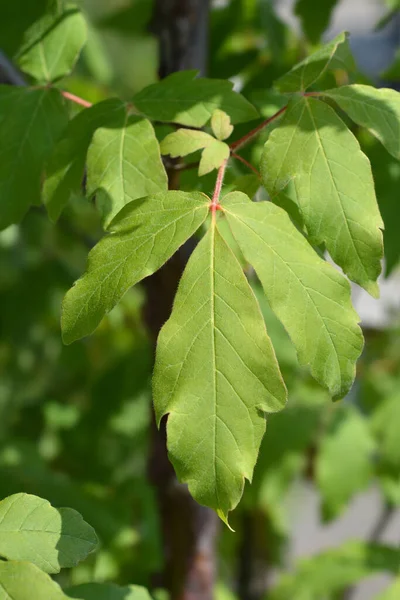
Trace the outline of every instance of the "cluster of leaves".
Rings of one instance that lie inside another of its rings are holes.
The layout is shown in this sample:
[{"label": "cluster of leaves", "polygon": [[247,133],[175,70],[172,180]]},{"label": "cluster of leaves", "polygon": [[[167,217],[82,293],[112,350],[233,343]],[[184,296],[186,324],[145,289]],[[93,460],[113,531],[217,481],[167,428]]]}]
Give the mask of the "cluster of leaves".
[{"label": "cluster of leaves", "polygon": [[[297,353],[298,360],[335,399],[345,396],[352,385],[363,342],[347,279],[321,257],[325,249],[348,277],[376,296],[382,249],[380,218],[367,153],[373,162],[374,143],[362,150],[341,110],[356,124],[369,130],[391,153],[395,170],[399,156],[400,101],[398,93],[350,83],[354,66],[345,34],[340,36],[279,78],[277,73],[274,93],[251,104],[225,80],[196,78],[195,72],[182,72],[136,92],[127,102],[108,98],[77,113],[58,83],[73,67],[86,39],[85,19],[76,7],[57,2],[26,31],[13,57],[33,87],[0,87],[1,152],[0,181],[0,227],[19,222],[29,207],[44,203],[51,220],[65,226],[65,215],[81,196],[83,179],[88,200],[94,197],[106,234],[90,253],[86,273],[66,295],[63,306],[63,337],[66,344],[92,333],[129,288],[157,270],[197,231],[206,231],[188,263],[178,291],[172,315],[160,334],[153,385],[157,419],[168,413],[168,449],[177,473],[198,501],[215,508],[224,520],[243,494],[244,478],[250,479],[259,453],[253,488],[245,493],[244,506],[267,506],[277,532],[286,534],[281,504],[292,480],[303,471],[310,442],[323,422],[325,435],[319,443],[315,478],[322,495],[326,519],[336,517],[352,496],[377,473],[392,504],[399,503],[395,385],[387,390],[380,406],[369,407],[372,427],[358,409],[345,404],[324,421],[320,409],[326,398],[301,371],[306,390],[293,406],[270,418],[269,433],[261,444],[265,426],[265,414],[280,410],[286,403],[286,385],[291,391],[293,372],[299,373],[293,354],[288,367],[285,357],[293,351],[289,342],[281,349],[282,333],[270,309],[285,328]],[[398,573],[396,551],[366,544],[339,550],[305,566],[277,586],[277,598],[291,596],[300,589],[305,598],[319,598],[322,591],[332,594],[379,568]],[[260,161],[265,202],[250,202],[260,186],[258,175],[234,178],[233,156],[251,137],[241,124],[257,119],[272,98],[281,112],[265,130],[268,136]],[[179,158],[198,151],[199,180],[183,178],[183,191],[168,191],[166,173],[161,154]],[[306,29],[313,3],[301,0],[296,7],[310,41],[318,42],[334,3],[327,3],[319,28]],[[43,441],[42,453],[56,440],[72,448],[73,433],[59,423]],[[30,486],[29,477],[5,454],[0,465],[6,474],[14,473],[18,485]],[[208,197],[215,168],[226,178],[223,193]],[[230,52],[221,46],[210,72],[220,77]],[[99,508],[98,520],[102,522],[104,504],[86,489],[81,500]],[[49,404],[47,423],[68,418],[59,405]],[[250,263],[260,280],[263,290],[243,274]],[[8,569],[14,560],[33,560],[31,556],[6,554]],[[337,573],[344,562],[349,569],[332,577],[331,588],[323,571]],[[55,300],[72,276],[61,275]],[[390,269],[398,262],[398,246],[393,242]],[[71,272],[80,275],[83,248]],[[78,490],[61,481],[61,491],[75,495]],[[96,485],[110,474],[103,464]],[[303,400],[314,391],[318,399],[314,405]],[[228,145],[234,127],[240,139]],[[73,457],[69,459],[74,476],[79,469]],[[119,330],[118,345],[129,345]],[[114,27],[116,22],[109,19],[101,27]],[[371,457],[379,451],[380,459],[376,466]],[[336,76],[347,84],[336,87]],[[125,453],[119,448],[115,462]],[[75,377],[83,377],[84,365]],[[273,54],[274,38],[268,41]],[[242,3],[233,2],[230,11]]]}]

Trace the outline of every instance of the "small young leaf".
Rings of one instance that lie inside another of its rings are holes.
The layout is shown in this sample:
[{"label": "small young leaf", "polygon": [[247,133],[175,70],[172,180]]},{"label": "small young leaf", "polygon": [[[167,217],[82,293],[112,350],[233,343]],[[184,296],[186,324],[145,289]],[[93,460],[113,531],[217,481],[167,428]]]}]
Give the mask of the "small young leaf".
[{"label": "small young leaf", "polygon": [[132,585],[125,587],[120,587],[116,585],[108,583],[90,583],[86,584],[82,584],[69,589],[67,591],[68,598],[75,598],[81,600],[151,600],[151,597],[146,588],[140,586]]},{"label": "small young leaf", "polygon": [[77,6],[68,2],[65,4],[59,0],[50,0],[48,11],[28,29],[24,37],[23,45],[17,56],[17,62],[22,71],[30,75],[40,83],[51,83],[63,77],[71,72],[86,41],[87,33],[85,19]]},{"label": "small young leaf", "polygon": [[104,316],[113,308],[128,289],[160,268],[172,255],[198,228],[206,218],[210,201],[208,197],[198,192],[189,193],[170,191],[136,200],[130,203],[122,210],[110,225],[110,234],[105,236],[89,254],[86,274],[66,293],[63,305],[62,321],[63,341],[68,344],[93,332]]},{"label": "small young leaf", "polygon": [[0,230],[21,220],[30,205],[40,203],[41,186],[44,164],[50,155],[54,145],[69,120],[60,91],[53,89],[29,89],[20,87],[0,86],[0,125],[1,129],[0,144]]},{"label": "small young leaf", "polygon": [[68,600],[57,583],[52,580],[49,576],[33,564],[29,562],[9,561],[11,562],[0,561],[0,600],[40,600]]},{"label": "small young leaf", "polygon": [[87,193],[89,197],[95,195],[97,204],[104,217],[104,221],[106,228],[115,215],[128,203],[136,199],[167,190],[167,176],[161,160],[159,145],[152,126],[149,121],[140,117],[128,114],[127,108],[122,105],[120,110],[114,113],[114,119],[105,126],[96,130],[88,150],[87,165]]},{"label": "small young leaf", "polygon": [[226,523],[229,511],[237,505],[243,492],[244,478],[251,479],[260,443],[265,430],[265,413],[280,410],[286,403],[286,391],[273,350],[257,303],[240,265],[220,235],[214,223],[210,229],[193,252],[180,283],[171,316],[159,335],[153,381],[154,404],[158,423],[165,414],[169,414],[167,425],[168,452],[180,480],[187,483],[194,498],[200,503],[214,508]]},{"label": "small young leaf", "polygon": [[350,278],[376,297],[380,293],[376,281],[381,269],[380,261],[383,254],[381,229],[383,225],[376,200],[370,163],[361,150],[357,140],[330,106],[313,98],[293,98],[278,128],[274,129],[265,145],[261,163],[263,181],[271,197],[283,191],[290,181],[293,186],[298,204],[312,243],[316,245],[325,244],[333,259]]},{"label": "small young leaf", "polygon": [[178,157],[182,157],[212,145],[216,140],[212,136],[205,132],[196,130],[186,129],[178,129],[178,130],[167,135],[160,144],[161,153],[164,155],[169,155],[174,158]]},{"label": "small young leaf", "polygon": [[213,143],[207,147],[203,151],[199,166],[199,176],[205,175],[215,169],[218,169],[222,164],[222,163],[228,159],[230,154],[230,150],[229,146],[225,143],[221,141],[217,140],[213,140]]},{"label": "small young leaf", "polygon": [[349,116],[354,122],[363,127],[368,128],[395,158],[400,160],[400,93],[394,90],[388,89],[377,89],[373,87],[365,85],[349,85],[323,92],[324,96],[332,98]]},{"label": "small young leaf", "polygon": [[69,568],[75,566],[97,547],[97,537],[92,527],[85,522],[79,513],[72,509],[66,508],[57,509],[52,507],[48,501],[38,497],[23,493],[19,493],[8,497],[0,502],[0,556],[9,560],[19,560],[30,561],[47,573],[58,573],[61,568]]},{"label": "small young leaf", "polygon": [[325,0],[316,4],[314,0],[297,0],[295,7],[295,14],[300,18],[303,30],[307,37],[313,44],[317,44],[320,40],[322,35],[328,26],[331,18],[332,12],[338,1],[339,0]]},{"label": "small young leaf", "polygon": [[46,178],[43,189],[43,200],[51,220],[56,221],[71,197],[81,192],[87,153],[94,132],[100,127],[113,120],[113,115],[120,112],[123,108],[123,104],[120,100],[110,99],[99,103],[78,113],[69,123],[56,145],[46,166]]},{"label": "small young leaf", "polygon": [[289,92],[304,91],[316,82],[327,70],[340,70],[353,71],[355,66],[348,42],[348,33],[341,33],[330,42],[295,66],[290,71],[275,82],[275,87],[282,92]]},{"label": "small young leaf", "polygon": [[147,87],[134,96],[133,102],[136,108],[149,118],[153,120],[177,123],[191,127],[203,127],[211,117],[215,109],[221,109],[229,115],[233,123],[247,122],[258,117],[257,110],[241,95],[233,91],[233,85],[230,81],[201,78],[196,78],[197,71],[183,71],[171,75],[159,82]]},{"label": "small young leaf", "polygon": [[238,192],[224,196],[222,204],[234,236],[248,262],[253,265],[262,284],[270,306],[287,330],[297,350],[300,363],[309,366],[314,378],[328,388],[334,398],[341,398],[347,393],[355,378],[355,364],[362,350],[363,340],[356,312],[352,309],[349,283],[337,270],[320,258],[293,224],[285,211],[269,202],[251,203],[245,195]]},{"label": "small young leaf", "polygon": [[342,406],[335,414],[328,431],[322,440],[316,462],[316,479],[323,501],[323,513],[325,518],[330,520],[337,517],[355,494],[363,490],[368,484],[372,475],[372,456],[375,446],[374,441],[369,431],[367,421],[352,406]]},{"label": "small young leaf", "polygon": [[217,108],[212,114],[211,123],[212,130],[214,134],[218,140],[224,140],[228,138],[232,133],[234,128],[231,124],[231,121],[229,115]]}]

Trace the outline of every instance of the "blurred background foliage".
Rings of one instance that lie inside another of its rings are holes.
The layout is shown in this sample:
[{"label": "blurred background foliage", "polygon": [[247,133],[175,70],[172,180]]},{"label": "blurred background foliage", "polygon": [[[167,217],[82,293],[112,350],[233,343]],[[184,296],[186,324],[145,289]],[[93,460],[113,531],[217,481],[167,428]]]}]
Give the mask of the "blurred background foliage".
[{"label": "blurred background foliage", "polygon": [[[154,590],[164,561],[157,503],[147,475],[150,423],[152,346],[143,321],[144,291],[139,285],[130,291],[91,337],[65,348],[60,337],[60,305],[64,293],[84,270],[87,252],[102,235],[98,212],[81,196],[72,201],[55,227],[40,208],[33,208],[19,226],[12,226],[0,234],[0,497],[21,491],[38,494],[57,506],[66,505],[77,509],[94,526],[101,540],[101,551],[83,564],[59,575],[60,584],[71,585],[92,581],[142,584]],[[349,397],[336,405],[297,363],[296,355],[282,327],[274,318],[252,273],[248,274],[260,302],[290,394],[288,410],[270,417],[254,478],[231,521],[236,535],[221,526],[218,541],[218,599],[335,600],[353,597],[351,585],[380,570],[394,574],[394,584],[380,599],[399,599],[399,552],[377,543],[400,503],[400,322],[395,309],[379,324],[363,322],[367,345],[358,366],[358,379]],[[279,0],[235,0],[211,2],[206,76],[232,79],[237,87],[267,118],[283,105],[284,99],[272,89],[272,82],[319,44],[338,4],[333,0],[299,0],[289,8],[297,21],[284,20]],[[81,4],[89,23],[89,41],[72,76],[63,81],[63,88],[94,103],[116,94],[126,99],[158,78],[158,47],[152,24],[152,0],[82,0]],[[296,564],[288,551],[305,484],[318,491],[318,518],[325,523],[340,518],[359,492],[378,485],[382,511],[377,523],[370,522],[371,540],[348,543]],[[400,256],[399,166],[373,138],[353,128],[372,163],[378,198],[385,223],[385,276],[396,283]],[[15,0],[1,7],[0,46],[7,57],[14,54],[26,29],[44,10],[44,0]],[[356,80],[395,87],[400,83],[400,47],[381,74],[359,73]],[[233,163],[228,172],[226,186],[261,195],[256,178],[240,163]],[[372,26],[389,33],[398,19],[399,1],[382,1],[381,19]],[[194,170],[182,172],[181,187],[212,192],[215,174],[199,179]],[[257,165],[263,136],[243,153],[246,158]],[[235,128],[237,137],[249,130],[247,125]],[[160,140],[169,128],[157,127]],[[160,599],[166,596],[162,590],[155,591]],[[333,85],[329,77],[322,85]]]}]

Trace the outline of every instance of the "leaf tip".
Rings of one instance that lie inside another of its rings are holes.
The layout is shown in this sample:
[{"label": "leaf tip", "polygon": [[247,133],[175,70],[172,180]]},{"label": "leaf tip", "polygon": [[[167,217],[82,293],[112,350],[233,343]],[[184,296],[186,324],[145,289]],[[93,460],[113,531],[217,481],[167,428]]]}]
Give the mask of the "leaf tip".
[{"label": "leaf tip", "polygon": [[228,519],[228,515],[224,513],[222,509],[217,509],[216,511],[218,516],[228,528],[231,532],[235,532],[235,531],[230,525]]}]

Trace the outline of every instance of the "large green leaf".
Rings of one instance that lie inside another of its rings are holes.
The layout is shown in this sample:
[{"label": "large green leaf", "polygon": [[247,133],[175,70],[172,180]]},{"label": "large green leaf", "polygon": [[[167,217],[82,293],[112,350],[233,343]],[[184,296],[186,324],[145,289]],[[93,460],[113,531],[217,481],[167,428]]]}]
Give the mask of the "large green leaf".
[{"label": "large green leaf", "polygon": [[283,76],[275,82],[275,86],[282,92],[288,92],[305,91],[319,79],[326,71],[339,70],[353,71],[355,66],[348,42],[348,33],[342,33],[317,51],[293,67],[292,70]]},{"label": "large green leaf", "polygon": [[10,561],[11,562],[0,561],[0,600],[40,600],[68,600],[59,586],[45,573],[33,564],[28,562]]},{"label": "large green leaf", "polygon": [[226,80],[196,78],[197,71],[185,71],[171,75],[160,82],[147,87],[134,96],[133,100],[135,107],[152,120],[172,122],[193,127],[203,127],[211,117],[215,109],[221,109],[230,116],[232,123],[239,123],[258,118],[257,110],[241,95],[233,91],[233,84]]},{"label": "large green leaf", "polygon": [[373,87],[365,85],[349,85],[323,92],[323,94],[331,98],[348,114],[351,119],[359,125],[368,128],[372,134],[376,136],[386,148],[396,159],[400,159],[400,93],[394,90],[388,89],[377,89]]},{"label": "large green leaf", "polygon": [[244,478],[251,479],[261,440],[265,430],[265,412],[277,411],[285,405],[286,391],[259,308],[240,265],[213,223],[190,258],[176,295],[172,315],[161,331],[158,342],[153,383],[153,390],[157,422],[168,413],[167,436],[169,454],[180,480],[186,482],[193,497],[200,503],[214,508],[225,522],[229,511],[236,507],[243,492]]},{"label": "large green leaf", "polygon": [[68,122],[68,117],[60,91],[53,89],[31,89],[6,86],[0,86],[0,126],[1,130],[0,143],[0,229],[17,222],[22,218],[30,205],[40,203],[41,186],[44,164],[50,154],[57,139]]},{"label": "large green leaf", "polygon": [[22,71],[30,75],[40,83],[51,83],[65,76],[72,70],[85,43],[87,34],[85,20],[78,7],[74,4],[60,0],[51,0],[47,12],[26,31],[23,43],[17,57],[18,64]]},{"label": "large green leaf", "polygon": [[339,0],[325,0],[316,4],[314,0],[297,0],[295,7],[295,14],[300,18],[303,30],[309,40],[315,44],[319,42],[322,35],[328,26],[331,18],[332,12],[338,1]]},{"label": "large green leaf", "polygon": [[334,398],[341,398],[347,393],[355,378],[355,363],[361,352],[363,344],[361,331],[357,323],[358,317],[351,304],[350,287],[348,281],[328,263],[321,259],[293,224],[285,211],[269,202],[251,203],[244,194],[237,192],[224,196],[222,204],[232,231],[246,259],[253,265],[265,291],[269,304],[288,332],[297,350],[300,363],[309,366],[314,378],[327,387]]},{"label": "large green leaf", "polygon": [[375,448],[374,441],[369,431],[367,420],[363,417],[352,406],[343,406],[334,415],[327,432],[322,440],[316,462],[316,479],[323,501],[322,507],[325,518],[332,519],[338,516],[346,506],[349,501],[355,494],[364,489],[369,482],[372,475],[372,455]]},{"label": "large green leaf", "polygon": [[383,225],[376,200],[370,164],[367,158],[362,152],[356,139],[331,107],[319,100],[301,97],[292,99],[279,127],[272,132],[265,145],[261,163],[263,182],[272,198],[290,183],[294,189],[295,195],[312,243],[316,245],[325,244],[333,259],[351,279],[362,286],[374,296],[378,296],[379,290],[376,281],[381,269],[380,261],[383,254],[381,229]]},{"label": "large green leaf", "polygon": [[159,269],[172,255],[198,228],[206,218],[210,201],[208,197],[198,192],[189,193],[170,191],[134,201],[128,204],[113,221],[110,227],[111,234],[105,236],[89,254],[86,274],[73,286],[64,299],[62,319],[63,339],[66,344],[91,333],[97,327],[104,315],[110,311],[130,287]]},{"label": "large green leaf", "polygon": [[0,502],[0,556],[7,559],[31,561],[44,571],[50,573],[58,573],[62,568],[75,566],[97,547],[97,537],[92,527],[85,522],[77,511],[69,508],[56,509],[46,500],[29,494],[19,493],[8,497]]},{"label": "large green leaf", "polygon": [[400,554],[398,549],[379,544],[358,542],[348,542],[342,546],[322,553],[310,559],[302,560],[294,573],[283,576],[277,586],[270,594],[271,600],[320,600],[327,597],[331,598],[333,593],[337,593],[371,575],[381,572],[386,572],[397,574],[400,564]]},{"label": "large green leaf", "polygon": [[71,197],[81,192],[87,153],[91,140],[96,129],[115,119],[114,115],[120,115],[125,108],[121,100],[111,99],[99,103],[90,108],[81,111],[71,120],[56,145],[46,166],[46,178],[43,190],[43,199],[51,220],[56,221]]},{"label": "large green leaf", "polygon": [[87,584],[83,584],[70,589],[66,593],[69,598],[75,598],[81,600],[151,600],[151,597],[146,588],[134,585],[126,587],[120,587],[116,585],[108,583],[89,583]]},{"label": "large green leaf", "polygon": [[96,195],[96,201],[103,215],[106,227],[119,211],[132,200],[167,190],[167,176],[161,160],[159,145],[152,126],[147,119],[129,114],[129,108],[122,104],[120,108],[105,126],[97,129],[94,134],[88,151],[87,162],[87,192],[88,196]]}]

